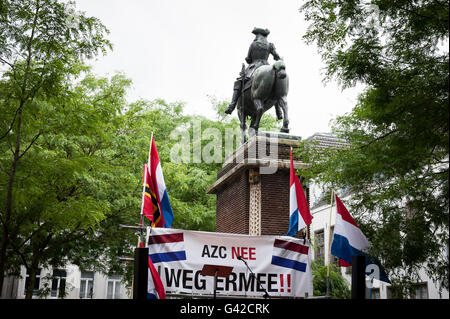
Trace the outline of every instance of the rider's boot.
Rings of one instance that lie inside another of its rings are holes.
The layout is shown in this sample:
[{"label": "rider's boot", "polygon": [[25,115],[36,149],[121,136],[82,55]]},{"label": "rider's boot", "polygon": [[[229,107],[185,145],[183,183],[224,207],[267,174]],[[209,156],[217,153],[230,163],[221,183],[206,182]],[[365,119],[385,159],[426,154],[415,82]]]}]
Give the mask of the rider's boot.
[{"label": "rider's boot", "polygon": [[241,85],[241,80],[237,80],[234,84],[234,89],[233,93],[232,100],[228,107],[225,111],[226,114],[231,114],[235,108],[238,100],[240,96],[241,92],[241,88],[242,84]]}]

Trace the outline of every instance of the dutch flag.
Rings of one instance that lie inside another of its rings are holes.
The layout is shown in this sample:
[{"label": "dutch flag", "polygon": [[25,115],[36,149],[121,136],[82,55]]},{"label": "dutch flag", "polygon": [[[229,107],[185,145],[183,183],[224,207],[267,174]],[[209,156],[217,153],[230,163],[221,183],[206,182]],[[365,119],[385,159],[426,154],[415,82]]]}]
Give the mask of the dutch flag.
[{"label": "dutch flag", "polygon": [[167,234],[163,235],[151,235],[148,237],[149,257],[153,263],[168,262],[186,260],[186,252],[184,246],[184,235],[181,231],[180,233]]},{"label": "dutch flag", "polygon": [[337,195],[335,197],[337,210],[333,240],[331,248],[331,252],[334,256],[338,257],[351,265],[353,255],[362,255],[367,251],[370,246],[369,242]]},{"label": "dutch flag", "polygon": [[313,218],[310,213],[309,206],[307,201],[301,184],[297,176],[296,176],[293,163],[292,149],[291,147],[290,154],[290,219],[289,230],[286,236],[295,236],[298,232],[300,230],[304,228],[311,223]]},{"label": "dutch flag", "polygon": [[302,272],[306,272],[307,268],[309,250],[309,246],[299,244],[289,241],[279,239],[275,239],[273,252],[271,264],[281,267],[293,269]]},{"label": "dutch flag", "polygon": [[390,283],[390,282],[384,269],[377,260],[368,256],[367,252],[370,247],[370,243],[365,236],[337,195],[335,197],[337,210],[333,240],[331,248],[331,254],[345,261],[348,265],[352,265],[352,256],[356,255],[365,256],[366,266],[370,264],[376,264],[380,270],[378,279],[385,282]]}]

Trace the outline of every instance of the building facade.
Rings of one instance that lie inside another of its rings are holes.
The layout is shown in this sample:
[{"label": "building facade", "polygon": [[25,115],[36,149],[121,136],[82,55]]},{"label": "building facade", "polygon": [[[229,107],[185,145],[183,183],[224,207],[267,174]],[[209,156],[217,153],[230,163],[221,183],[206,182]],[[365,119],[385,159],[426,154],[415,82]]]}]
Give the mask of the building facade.
[{"label": "building facade", "polygon": [[[83,272],[75,265],[68,264],[66,267],[58,269],[54,268],[45,268],[39,269],[36,275],[35,286],[33,292],[33,298],[57,299],[61,298],[70,299],[127,299],[131,298],[131,291],[122,281],[122,276],[118,275],[107,276],[99,272],[89,271]],[[12,276],[5,278],[2,297],[4,299],[24,299],[26,294],[26,285],[30,279],[24,266],[22,267],[20,277]]]}]

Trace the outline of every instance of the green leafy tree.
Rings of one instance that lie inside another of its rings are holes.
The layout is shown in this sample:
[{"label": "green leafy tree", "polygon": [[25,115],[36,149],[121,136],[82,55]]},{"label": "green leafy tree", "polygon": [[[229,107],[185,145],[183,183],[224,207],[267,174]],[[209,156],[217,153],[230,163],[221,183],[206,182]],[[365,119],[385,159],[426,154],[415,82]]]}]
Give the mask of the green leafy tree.
[{"label": "green leafy tree", "polygon": [[[330,291],[330,295],[332,299],[350,299],[351,293],[348,282],[346,281],[340,273],[338,268],[334,265],[330,265],[330,274],[329,279]],[[313,260],[311,264],[311,268],[313,276],[313,290],[314,296],[325,296],[327,292],[327,278],[328,270],[326,265],[324,265],[323,260],[319,259],[320,260]]]},{"label": "green leafy tree", "polygon": [[[18,264],[26,267],[30,275],[26,298],[31,298],[35,270],[39,267],[51,266],[56,267],[63,266],[69,261],[79,264],[99,264],[92,258],[108,250],[91,251],[97,241],[114,247],[114,242],[105,240],[100,234],[101,221],[117,214],[125,208],[125,213],[133,208],[138,209],[139,199],[134,200],[129,190],[137,184],[132,170],[120,165],[122,159],[118,150],[114,148],[121,124],[120,111],[124,106],[124,89],[131,83],[121,75],[115,76],[109,81],[102,79],[96,79],[89,75],[68,93],[70,97],[61,104],[53,104],[51,100],[43,101],[35,100],[37,104],[43,103],[49,112],[45,118],[58,124],[47,130],[34,144],[21,163],[14,189],[18,194],[15,198],[14,214],[11,218],[11,241],[9,247],[18,260]],[[31,120],[26,124],[35,124]]]},{"label": "green leafy tree", "polygon": [[[97,19],[89,17],[75,11],[73,3],[61,3],[55,0],[1,1],[0,3],[0,61],[2,68],[0,104],[2,116],[0,123],[0,137],[2,152],[1,165],[2,169],[1,200],[3,204],[1,210],[0,284],[1,289],[9,256],[11,242],[19,220],[15,220],[14,214],[31,208],[23,206],[23,201],[26,195],[20,192],[18,186],[20,180],[27,172],[23,170],[22,164],[29,160],[28,156],[38,140],[58,126],[58,118],[50,115],[53,107],[59,104],[66,91],[67,80],[78,75],[82,70],[79,61],[93,56],[99,52],[104,52],[111,45],[105,37],[108,31]],[[38,184],[32,189],[37,191]],[[89,205],[97,205],[92,201]]]},{"label": "green leafy tree", "polygon": [[[348,189],[352,191],[351,211],[372,244],[372,253],[381,259],[395,285],[404,287],[418,279],[418,269],[426,264],[427,274],[443,288],[449,289],[447,253],[449,211],[448,190],[449,128],[449,58],[448,54],[449,18],[449,1],[392,1],[388,0],[364,1],[341,1],[313,0],[304,4],[301,9],[310,25],[304,37],[308,43],[315,43],[326,65],[326,80],[337,79],[344,89],[362,83],[365,87],[351,113],[336,117],[332,131],[351,145],[338,150],[330,150],[312,157],[314,175],[322,182],[335,189]],[[408,294],[407,289],[402,289],[404,296]]]}]

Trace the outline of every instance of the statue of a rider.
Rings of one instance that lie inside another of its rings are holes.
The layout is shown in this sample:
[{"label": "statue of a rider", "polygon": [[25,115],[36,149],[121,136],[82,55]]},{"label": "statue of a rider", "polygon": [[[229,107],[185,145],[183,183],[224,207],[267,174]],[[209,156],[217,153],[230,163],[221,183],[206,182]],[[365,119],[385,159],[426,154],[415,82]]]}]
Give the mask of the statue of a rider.
[{"label": "statue of a rider", "polygon": [[[245,59],[249,66],[245,69],[244,74],[240,73],[240,77],[236,79],[234,83],[232,100],[225,112],[227,114],[231,114],[235,108],[242,91],[242,83],[244,79],[244,85],[249,80],[256,69],[263,65],[268,65],[268,58],[271,53],[275,61],[277,61],[281,59],[275,49],[275,47],[272,43],[268,42],[267,37],[270,32],[268,29],[258,28],[255,27],[252,33],[255,34],[255,38],[249,48],[247,57]],[[276,104],[276,112],[278,120],[282,118],[282,112]]]}]

